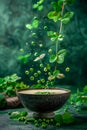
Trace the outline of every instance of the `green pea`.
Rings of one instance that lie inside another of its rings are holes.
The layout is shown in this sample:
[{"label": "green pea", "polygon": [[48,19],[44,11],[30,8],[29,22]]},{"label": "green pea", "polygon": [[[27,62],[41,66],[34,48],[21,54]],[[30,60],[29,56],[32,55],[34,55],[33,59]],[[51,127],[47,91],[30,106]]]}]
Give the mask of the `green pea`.
[{"label": "green pea", "polygon": [[54,122],[54,120],[52,119],[50,119],[50,122]]},{"label": "green pea", "polygon": [[29,75],[29,71],[27,69],[25,72],[26,75]]},{"label": "green pea", "polygon": [[68,72],[70,71],[70,68],[68,67],[66,67],[65,71]]},{"label": "green pea", "polygon": [[38,73],[34,73],[34,76],[37,77],[38,77]]},{"label": "green pea", "polygon": [[37,80],[37,83],[41,83],[41,81],[39,80]]},{"label": "green pea", "polygon": [[32,36],[35,36],[36,34],[37,33],[32,33]]},{"label": "green pea", "polygon": [[33,124],[37,127],[39,127],[39,124],[37,123]]},{"label": "green pea", "polygon": [[36,127],[40,127],[39,126],[38,120],[34,120],[34,124]]},{"label": "green pea", "polygon": [[47,118],[46,123],[48,123],[49,125],[50,120],[48,119]]},{"label": "green pea", "polygon": [[43,47],[43,44],[39,44],[40,47]]},{"label": "green pea", "polygon": [[42,64],[40,64],[41,69],[43,67],[45,66]]},{"label": "green pea", "polygon": [[24,52],[24,48],[23,50],[21,47],[20,52]]},{"label": "green pea", "polygon": [[38,56],[38,52],[36,52],[35,51],[34,56]]},{"label": "green pea", "polygon": [[47,119],[43,119],[44,123],[46,120]]},{"label": "green pea", "polygon": [[58,123],[57,121],[56,126],[59,127],[60,125],[59,121]]},{"label": "green pea", "polygon": [[46,26],[44,26],[44,29],[48,29],[48,27]]},{"label": "green pea", "polygon": [[41,74],[41,71],[39,70],[36,72],[39,74]]},{"label": "green pea", "polygon": [[33,76],[32,76],[30,76],[30,80],[32,80],[33,82],[34,78]]},{"label": "green pea", "polygon": [[41,79],[41,82],[44,83],[45,83],[45,79]]},{"label": "green pea", "polygon": [[48,72],[48,75],[51,75],[51,72]]},{"label": "green pea", "polygon": [[30,68],[30,71],[33,72],[35,70],[32,68]]},{"label": "green pea", "polygon": [[33,45],[37,44],[33,41],[30,43]]},{"label": "green pea", "polygon": [[38,119],[39,122],[42,122],[42,119]]},{"label": "green pea", "polygon": [[47,69],[50,70],[51,68],[50,64],[47,64]]},{"label": "green pea", "polygon": [[42,128],[46,128],[47,126],[48,125],[44,122],[42,122]]},{"label": "green pea", "polygon": [[34,123],[38,123],[38,119],[37,121],[35,118]]},{"label": "green pea", "polygon": [[44,71],[47,72],[47,68],[45,66]]},{"label": "green pea", "polygon": [[52,49],[49,49],[48,52],[51,53],[52,53]]},{"label": "green pea", "polygon": [[27,119],[23,116],[22,116],[17,119],[20,121],[25,121]]}]

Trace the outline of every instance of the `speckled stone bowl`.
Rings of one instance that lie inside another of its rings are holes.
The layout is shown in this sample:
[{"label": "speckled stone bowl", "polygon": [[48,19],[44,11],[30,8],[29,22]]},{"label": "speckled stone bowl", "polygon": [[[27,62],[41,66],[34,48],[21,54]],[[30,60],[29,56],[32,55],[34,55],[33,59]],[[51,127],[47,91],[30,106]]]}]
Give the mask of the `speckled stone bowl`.
[{"label": "speckled stone bowl", "polygon": [[[34,115],[34,117],[46,118],[50,118],[54,117],[54,115],[53,111],[54,111],[62,107],[69,97],[70,95],[70,90],[64,89],[57,88],[53,89],[31,89],[20,91],[18,93],[18,97],[20,98],[21,102],[25,108],[29,109],[30,110],[35,112]],[[37,92],[50,92],[50,94],[37,94]]]}]

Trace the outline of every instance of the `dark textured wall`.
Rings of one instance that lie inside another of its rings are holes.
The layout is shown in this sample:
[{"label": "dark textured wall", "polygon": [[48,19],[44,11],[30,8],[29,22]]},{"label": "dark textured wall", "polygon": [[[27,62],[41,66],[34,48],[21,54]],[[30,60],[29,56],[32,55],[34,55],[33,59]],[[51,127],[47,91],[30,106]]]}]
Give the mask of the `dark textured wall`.
[{"label": "dark textured wall", "polygon": [[[25,28],[25,24],[31,22],[31,18],[32,20],[34,13],[35,15],[37,14],[38,16],[37,12],[32,10],[32,4],[35,2],[31,0],[0,0],[0,75],[1,77],[14,73],[18,73],[18,75],[22,75],[22,70],[23,68],[21,64],[17,59],[17,56],[20,54],[19,49],[21,48],[25,48],[27,52],[31,52],[35,50],[33,50],[31,45],[32,37],[30,32]],[[74,11],[75,13],[74,17],[71,22],[67,27],[63,27],[66,34],[62,45],[61,46],[68,49],[68,53],[65,60],[65,64],[61,66],[64,68],[66,66],[70,66],[71,70],[69,74],[66,75],[66,80],[65,78],[63,82],[68,84],[81,86],[87,84],[87,36],[87,1],[85,0],[76,0],[74,5],[68,8],[69,11],[69,9]],[[49,24],[50,24],[50,29],[53,24],[53,23],[49,23],[47,20],[44,16],[47,12],[49,8],[49,3],[50,0],[46,1],[45,0],[44,6],[45,4],[44,11],[40,15],[39,17],[42,23],[42,24],[37,33],[38,36],[37,41],[41,42],[44,41],[45,46],[43,52],[45,52],[45,51],[49,46],[47,39],[45,37],[46,31],[45,33],[42,29],[43,25],[48,24],[49,27]],[[55,24],[54,27],[55,29]],[[27,45],[28,47],[25,46]]]}]

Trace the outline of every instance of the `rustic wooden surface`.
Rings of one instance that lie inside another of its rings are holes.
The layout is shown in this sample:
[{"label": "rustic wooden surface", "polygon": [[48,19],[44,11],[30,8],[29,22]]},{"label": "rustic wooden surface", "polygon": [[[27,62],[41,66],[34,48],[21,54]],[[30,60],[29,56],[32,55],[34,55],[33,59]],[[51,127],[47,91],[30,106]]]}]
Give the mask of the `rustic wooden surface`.
[{"label": "rustic wooden surface", "polygon": [[[15,120],[11,120],[9,117],[8,112],[11,111],[22,110],[20,109],[12,109],[10,110],[11,109],[8,110],[0,111],[0,130],[44,130],[40,127],[36,127],[32,124],[31,123],[27,124],[22,124],[24,123]],[[58,127],[52,126],[52,125],[47,127],[46,130],[87,130],[87,119],[83,119],[85,120],[81,122],[82,121],[79,122],[78,120],[78,123],[74,125],[68,126],[64,126]]]}]

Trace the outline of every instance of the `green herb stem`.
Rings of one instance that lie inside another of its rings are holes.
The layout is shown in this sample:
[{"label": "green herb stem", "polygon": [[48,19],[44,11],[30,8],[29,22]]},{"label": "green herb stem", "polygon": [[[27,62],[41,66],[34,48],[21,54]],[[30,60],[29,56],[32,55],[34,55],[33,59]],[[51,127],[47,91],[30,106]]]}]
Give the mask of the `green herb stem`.
[{"label": "green herb stem", "polygon": [[[63,2],[61,14],[62,17],[63,15],[65,5],[65,3]],[[56,56],[58,52],[58,42],[59,40],[57,38],[56,45]],[[62,31],[62,21],[60,21],[60,25],[59,34],[60,35]]]},{"label": "green herb stem", "polygon": [[[56,45],[56,57],[57,55],[58,51],[58,47],[59,43],[58,45],[59,41],[57,38]],[[64,8],[66,3],[63,2],[61,14],[61,16],[63,16]],[[63,25],[62,21],[60,21],[60,25],[59,34],[60,35],[62,31],[62,25]],[[56,71],[57,66],[57,62],[55,68]]]}]

